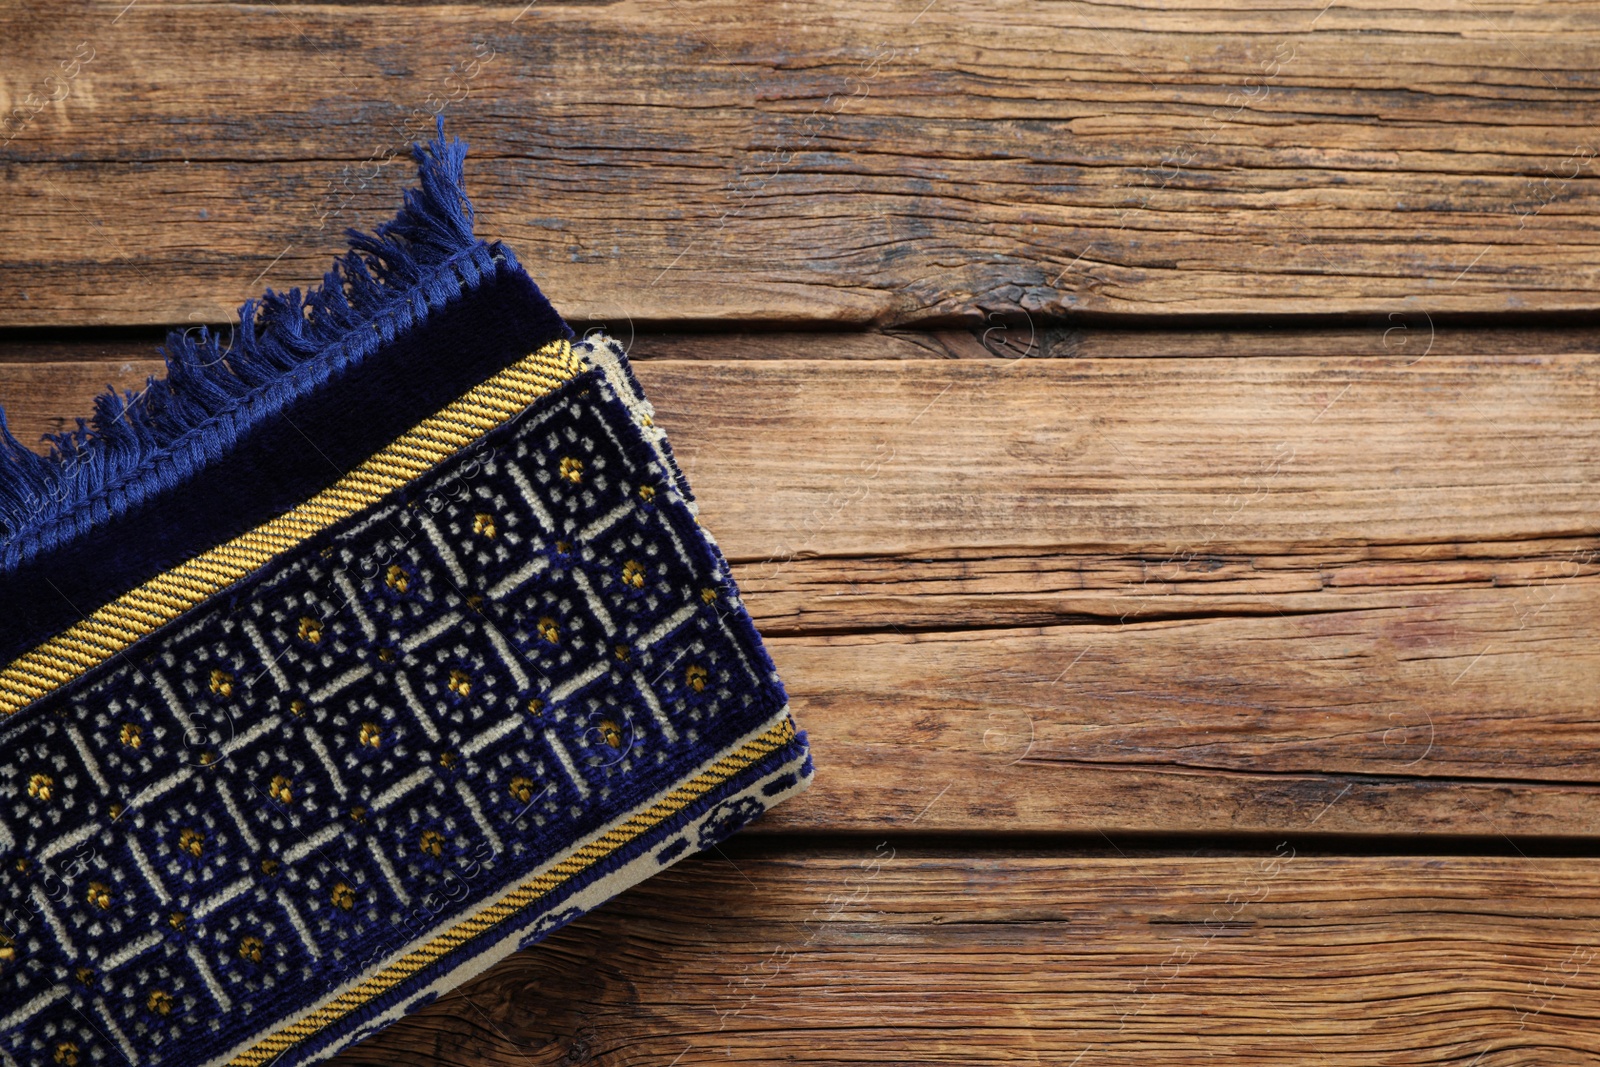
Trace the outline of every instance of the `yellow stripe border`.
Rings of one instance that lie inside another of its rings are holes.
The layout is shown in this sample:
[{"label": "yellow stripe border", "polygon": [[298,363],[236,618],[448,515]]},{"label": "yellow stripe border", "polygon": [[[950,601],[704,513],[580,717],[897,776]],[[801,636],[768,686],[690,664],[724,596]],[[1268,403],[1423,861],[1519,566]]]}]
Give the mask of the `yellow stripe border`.
[{"label": "yellow stripe border", "polygon": [[472,938],[488,930],[677,813],[694,801],[766,756],[792,742],[798,733],[787,711],[780,722],[712,764],[695,777],[678,785],[652,806],[634,813],[622,823],[466,920],[388,966],[365,981],[287,1027],[272,1034],[232,1060],[226,1067],[261,1067],[297,1043],[377,997]]},{"label": "yellow stripe border", "polygon": [[564,339],[546,345],[477,386],[421,422],[323,490],[282,515],[174,567],[121,596],[0,668],[0,716],[10,715],[63,686],[315,534],[373,504],[586,370],[587,364]]}]

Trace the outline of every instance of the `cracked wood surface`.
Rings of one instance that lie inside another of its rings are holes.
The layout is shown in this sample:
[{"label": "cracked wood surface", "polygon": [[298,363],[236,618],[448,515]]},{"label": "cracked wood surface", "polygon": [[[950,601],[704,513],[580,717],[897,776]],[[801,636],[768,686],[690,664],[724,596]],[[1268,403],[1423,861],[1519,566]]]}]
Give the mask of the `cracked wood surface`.
[{"label": "cracked wood surface", "polygon": [[972,322],[998,311],[1127,315],[1546,311],[1595,309],[1600,83],[1593,64],[1600,10],[1594,3],[1291,4],[1217,6],[897,0],[766,5],[668,0],[535,4],[151,4],[14,2],[1,11],[3,128],[0,132],[0,326],[220,322],[265,283],[284,288],[321,275],[342,228],[388,217],[412,170],[402,154],[441,110],[475,148],[469,178],[483,233],[506,238],[569,317],[853,324]]},{"label": "cracked wood surface", "polygon": [[342,1067],[820,1063],[1406,1063],[1481,1067],[1600,1061],[1600,899],[1591,845],[1600,829],[1600,657],[1592,638],[1600,591],[1597,218],[1600,214],[1600,6],[1591,0],[1214,6],[957,0],[763,5],[671,0],[414,4],[16,1],[0,11],[0,329],[0,369],[0,401],[23,438],[65,429],[107,382],[135,389],[154,370],[152,325],[228,322],[242,299],[319,279],[346,228],[388,218],[414,173],[402,153],[440,110],[465,140],[480,233],[508,240],[562,313],[623,336],[813,740],[817,784],[720,849],[684,862],[340,1057]]},{"label": "cracked wood surface", "polygon": [[[1256,333],[1082,335],[1083,358],[997,359],[974,336],[642,335],[633,339],[634,362],[771,649],[825,772],[807,795],[773,812],[757,833],[863,831],[911,826],[930,784],[947,792],[915,828],[934,832],[1252,832],[1571,836],[1600,832],[1600,728],[1592,708],[1600,664],[1590,624],[1600,606],[1600,541],[1589,490],[1600,477],[1600,358],[1580,351],[1588,335],[1573,329],[1544,355],[1532,339],[1508,355],[1484,354],[1477,332],[1443,333],[1425,358],[1396,358],[1364,330],[1323,344]],[[59,426],[110,379],[127,388],[155,369],[142,345],[110,342],[90,360],[34,362],[67,350],[35,342],[0,363],[0,395],[24,436]]]},{"label": "cracked wood surface", "polygon": [[665,872],[334,1061],[340,1067],[421,1063],[446,1067],[506,1067],[582,1063],[701,1067],[712,1064],[1000,1063],[1101,1065],[1225,1062],[1251,1064],[1577,1064],[1600,1059],[1600,869],[1594,859],[1499,856],[1327,856],[1289,839],[1243,855],[1118,854],[1114,843],[1097,853],[968,852],[909,847],[870,838],[853,847],[769,849],[737,842]]}]

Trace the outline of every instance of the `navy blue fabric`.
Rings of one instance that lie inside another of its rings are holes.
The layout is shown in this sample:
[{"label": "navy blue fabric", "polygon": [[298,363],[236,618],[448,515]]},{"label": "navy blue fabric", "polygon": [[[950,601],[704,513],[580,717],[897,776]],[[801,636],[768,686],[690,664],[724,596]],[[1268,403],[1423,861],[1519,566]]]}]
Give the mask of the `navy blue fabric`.
[{"label": "navy blue fabric", "polygon": [[[0,851],[0,921],[18,952],[0,1006],[10,1010],[56,995],[0,1037],[0,1047],[19,1063],[37,1062],[65,1039],[90,1064],[117,1061],[108,1034],[122,1034],[136,1063],[189,1067],[220,1055],[274,1020],[288,1020],[370,962],[414,944],[416,908],[430,927],[483,902],[490,886],[513,884],[557,853],[679,784],[688,773],[781,714],[787,698],[716,547],[703,536],[672,471],[599,369],[586,372],[364,513],[339,523],[80,680],[0,724],[0,746],[15,773],[0,780],[0,814],[12,845]],[[704,797],[519,917],[569,921],[565,897],[658,845],[664,862],[727,836],[764,808],[763,795],[730,801],[731,785]],[[392,1003],[409,1004],[432,979],[486,947],[473,942],[287,1056],[285,1063],[309,1062]],[[800,736],[735,784],[803,757]],[[699,813],[709,819],[680,846],[671,835]],[[437,827],[439,852],[419,849],[419,832]],[[336,882],[354,890],[354,906],[338,905]],[[242,956],[243,937],[255,937],[257,960]],[[153,991],[172,998],[164,1010],[151,1009]]]},{"label": "navy blue fabric", "polygon": [[497,255],[514,264],[510,250],[478,240],[473,233],[474,212],[464,186],[465,143],[444,137],[442,116],[435,140],[412,146],[420,184],[405,193],[400,211],[370,234],[348,230],[349,249],[315,287],[267,293],[244,303],[225,344],[215,331],[172,330],[163,349],[168,372],[136,392],[109,390],[95,399],[93,416],[77,420],[77,429],[47,436],[53,446],[49,455],[38,455],[11,435],[0,411],[0,573],[12,573],[34,557],[176,485],[235,446],[250,429],[280,416],[287,404],[369,358],[495,272]]},{"label": "navy blue fabric", "polygon": [[[543,918],[518,947],[528,948],[585,914],[582,908],[563,906],[572,896],[641,854],[654,852],[658,869],[726,838],[764,810],[760,804],[738,803],[728,799],[807,752],[807,736],[801,730],[795,740],[773,752],[620,850],[505,921],[506,928],[519,928],[532,919]],[[417,997],[415,991],[490,947],[497,939],[492,931],[447,953],[405,985],[375,998],[361,1009],[322,1030],[283,1056],[272,1067],[292,1067],[317,1061],[383,1028],[369,1021],[402,1004],[408,1013],[432,1001],[432,996]],[[706,839],[683,832],[686,826],[720,806],[724,816],[708,820]],[[800,774],[809,776],[812,768],[808,754]]]},{"label": "navy blue fabric", "polygon": [[42,553],[16,571],[0,575],[0,662],[7,661],[111,600],[182,561],[261,524],[321,490],[416,423],[488,377],[550,341],[573,335],[526,273],[503,255],[493,273],[383,348],[381,357],[359,362],[290,407],[284,415],[251,427],[228,453],[133,510],[93,525],[83,534]]}]

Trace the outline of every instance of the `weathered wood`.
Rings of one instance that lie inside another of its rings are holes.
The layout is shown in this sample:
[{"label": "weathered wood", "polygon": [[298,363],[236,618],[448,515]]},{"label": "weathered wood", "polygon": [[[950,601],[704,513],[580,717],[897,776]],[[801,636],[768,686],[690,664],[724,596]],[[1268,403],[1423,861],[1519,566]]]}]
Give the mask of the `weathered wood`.
[{"label": "weathered wood", "polygon": [[[1382,358],[947,360],[639,360],[637,367],[696,489],[778,663],[822,769],[814,789],[763,824],[774,832],[906,827],[938,795],[917,826],[942,831],[1330,832],[1571,835],[1600,832],[1600,722],[1592,705],[1600,664],[1591,629],[1600,601],[1600,525],[1588,491],[1596,482],[1596,357],[1578,355],[1430,356],[1413,363]],[[0,393],[23,431],[51,428],[45,413],[78,411],[109,376],[137,385],[152,363],[0,363]],[[776,336],[778,350],[813,354],[861,340]],[[1094,490],[1087,519],[1060,498]],[[749,340],[700,338],[697,345],[727,351]]]},{"label": "weathered wood", "polygon": [[1411,591],[1411,605],[1275,615],[1273,596],[1261,596],[1243,612],[1185,620],[934,632],[768,638],[798,721],[810,732],[819,773],[810,793],[774,812],[765,830],[906,828],[971,831],[1317,832],[1587,835],[1600,833],[1600,726],[1593,704],[1600,663],[1591,625],[1600,606],[1600,580],[1592,575],[1547,589]]},{"label": "weathered wood", "polygon": [[77,419],[92,416],[94,398],[109,387],[124,391],[141,389],[150,375],[165,375],[164,363],[149,359],[147,350],[141,358],[99,361],[41,362],[0,362],[0,409],[4,410],[9,429],[19,440],[41,452],[48,446],[40,439],[45,433],[56,434],[75,428]]},{"label": "weathered wood", "polygon": [[580,317],[859,323],[973,320],[1002,309],[1123,314],[1594,309],[1600,85],[1593,70],[1594,3],[1468,5],[1183,6],[1156,10],[1090,4],[814,0],[780,6],[633,0],[628,3],[392,6],[75,3],[42,17],[30,4],[1,11],[4,201],[0,216],[0,325],[218,321],[263,283],[283,287],[320,278],[341,228],[387,218],[411,170],[400,153],[442,110],[478,150],[471,175],[483,232],[509,238],[565,312]]},{"label": "weathered wood", "polygon": [[[654,0],[430,5],[23,2],[0,12],[0,326],[114,326],[117,331],[0,335],[0,398],[24,438],[67,428],[103,384],[135,388],[156,366],[125,326],[227,321],[242,298],[319,279],[345,228],[388,218],[412,172],[400,153],[442,109],[475,149],[469,172],[483,234],[509,239],[563,312],[623,334],[785,679],[817,756],[817,784],[709,858],[691,859],[341,1058],[340,1064],[432,1065],[972,1062],[1508,1065],[1600,1059],[1600,867],[1544,840],[1600,835],[1597,466],[1600,329],[1578,316],[1551,330],[1549,312],[1599,307],[1596,3],[1247,7],[808,0],[779,6]],[[1309,855],[1323,835],[1466,835],[1486,855]],[[1260,850],[1198,854],[1171,834],[1256,834]],[[1066,832],[1107,848],[996,848],[1007,836]],[[761,326],[928,325],[939,332],[773,332]],[[744,333],[649,333],[698,323],[736,324]],[[923,832],[961,834],[939,848],[908,848]],[[1173,315],[1263,315],[1265,326]]]},{"label": "weathered wood", "polygon": [[[1596,366],[1591,356],[1428,357],[1416,362],[1368,358],[976,361],[640,363],[640,373],[704,502],[702,516],[742,567],[758,616],[777,617],[797,604],[759,605],[803,559],[854,557],[912,575],[913,599],[962,568],[977,581],[1002,574],[993,599],[1014,607],[922,613],[923,634],[859,632],[900,626],[895,619],[828,620],[773,644],[823,765],[841,769],[806,802],[780,813],[772,825],[868,827],[912,819],[931,792],[950,785],[940,828],[1264,829],[1310,823],[1329,831],[1592,833],[1600,808],[1592,777],[1596,662],[1587,633],[1595,602]],[[1228,588],[1227,571],[1291,569],[1302,552],[1300,589]],[[1437,564],[1395,571],[1338,547],[1375,544]],[[1521,575],[1516,588],[1498,588],[1498,567]],[[1006,579],[1007,558],[1038,569]],[[1046,603],[1053,618],[1018,620]],[[1520,561],[1534,537],[1544,558]],[[1110,555],[1107,574],[1084,576]],[[829,591],[857,596],[858,581]],[[1067,571],[1052,594],[1050,569]]]},{"label": "weathered wood", "polygon": [[[952,548],[998,551],[1117,550],[1180,560],[1226,550],[1276,552],[1293,545],[1469,543],[1583,536],[1598,532],[1593,488],[1600,476],[1600,356],[1560,354],[1500,358],[1429,356],[1415,362],[1374,358],[913,360],[639,361],[639,373],[704,504],[703,517],[732,560],[778,568],[804,557],[938,554]],[[0,396],[25,438],[86,410],[87,397],[111,376],[135,385],[156,366],[144,362],[112,375],[100,364],[45,372],[4,364]],[[40,374],[60,374],[66,393],[41,392]]]},{"label": "weathered wood", "polygon": [[1594,357],[1430,358],[1411,366],[1335,357],[1318,360],[1095,360],[641,363],[640,376],[705,502],[703,518],[735,560],[781,562],[796,556],[914,554],[947,547],[1013,549],[1122,547],[1148,553],[1203,553],[1224,546],[1270,550],[1290,544],[1515,540],[1595,531],[1594,485],[1600,474],[1600,386]]},{"label": "weathered wood", "polygon": [[796,559],[783,564],[760,562],[734,565],[735,574],[764,633],[775,636],[988,629],[1258,616],[1269,617],[1405,610],[1436,603],[1439,595],[1502,590],[1519,626],[1533,622],[1549,605],[1581,588],[1600,571],[1600,536],[1536,541],[1383,545],[1352,547],[1303,544],[1272,552],[1236,553],[1223,544],[1203,553],[1142,556],[1087,552],[993,552],[980,549],[952,549],[933,554],[855,558]]},{"label": "weathered wood", "polygon": [[729,847],[664,873],[334,1061],[340,1066],[521,1067],[532,1064],[925,1063],[1143,1064],[1218,1061],[1252,1064],[1509,1064],[1589,1062],[1600,1055],[1600,870],[1595,860],[1442,856],[1357,858],[1307,855],[1290,842],[1246,855],[1204,857],[960,854],[915,850],[873,840],[857,848],[766,854]]}]

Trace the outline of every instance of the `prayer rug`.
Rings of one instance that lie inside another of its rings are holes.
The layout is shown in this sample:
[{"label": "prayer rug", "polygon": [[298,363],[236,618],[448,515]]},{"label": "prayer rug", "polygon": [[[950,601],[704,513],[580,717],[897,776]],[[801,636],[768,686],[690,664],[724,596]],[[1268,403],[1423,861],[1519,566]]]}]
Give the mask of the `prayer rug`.
[{"label": "prayer rug", "polygon": [[137,393],[108,393],[42,457],[0,431],[0,1058],[6,1065],[290,1066],[322,1061],[676,860],[713,845],[810,781],[811,763],[777,675],[620,345],[599,334],[578,340],[503,244],[474,238],[460,141],[444,139],[414,149],[421,180],[395,218],[352,244],[318,288],[247,302],[232,337],[175,331],[166,344],[168,374]]}]

